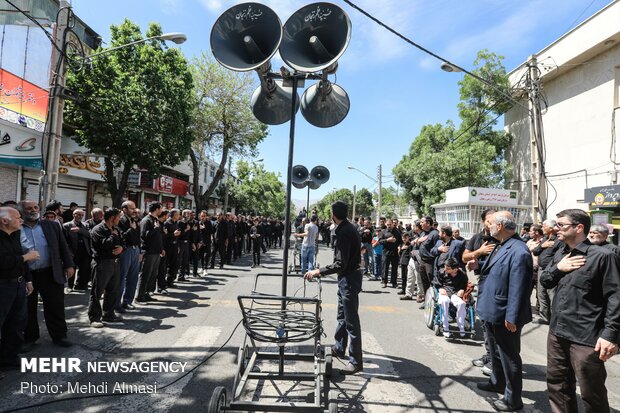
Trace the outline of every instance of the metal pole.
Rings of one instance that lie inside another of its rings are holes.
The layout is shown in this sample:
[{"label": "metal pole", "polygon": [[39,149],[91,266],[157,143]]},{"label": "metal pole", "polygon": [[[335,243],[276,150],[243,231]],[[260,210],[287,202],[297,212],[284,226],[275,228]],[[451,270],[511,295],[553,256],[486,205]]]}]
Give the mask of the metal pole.
[{"label": "metal pole", "polygon": [[47,132],[44,141],[41,145],[47,145],[45,151],[43,183],[43,187],[40,191],[40,200],[43,205],[47,204],[56,197],[56,191],[58,183],[58,172],[63,120],[64,99],[60,97],[60,92],[66,83],[66,63],[63,54],[58,52],[58,48],[64,52],[65,48],[64,40],[64,34],[68,24],[70,3],[64,0],[60,0],[61,11],[58,16],[58,21],[55,30],[55,43],[57,47],[53,51],[52,67],[53,69],[50,96],[51,100],[49,121],[46,127]]},{"label": "metal pole", "polygon": [[529,101],[529,105],[531,116],[530,131],[531,169],[532,187],[531,185],[532,203],[532,217],[535,223],[546,219],[546,186],[543,161],[540,156],[540,149],[542,140],[541,136],[540,115],[540,107],[538,103],[538,84],[539,80],[538,76],[536,55],[532,55],[528,63],[530,74],[530,81],[528,85]]},{"label": "metal pole", "polygon": [[[292,174],[294,147],[296,105],[298,81],[297,74],[292,75],[292,88],[291,111],[289,146],[287,175],[286,194],[285,227],[285,243],[283,251],[282,285],[281,296],[287,296],[288,254],[291,231],[291,216],[290,218]],[[282,376],[284,372],[284,346],[280,346],[279,351],[279,375]],[[282,300],[281,307],[282,312],[286,309],[286,302]]]},{"label": "metal pole", "polygon": [[379,227],[380,223],[381,210],[382,202],[382,167],[381,163],[378,167],[378,207],[376,223],[377,227]]},{"label": "metal pole", "polygon": [[310,218],[309,203],[310,187],[308,184],[307,189],[307,202],[306,215],[308,219]]},{"label": "metal pole", "polygon": [[352,215],[352,220],[354,220],[356,215],[356,185],[354,185],[353,188],[353,198]]}]

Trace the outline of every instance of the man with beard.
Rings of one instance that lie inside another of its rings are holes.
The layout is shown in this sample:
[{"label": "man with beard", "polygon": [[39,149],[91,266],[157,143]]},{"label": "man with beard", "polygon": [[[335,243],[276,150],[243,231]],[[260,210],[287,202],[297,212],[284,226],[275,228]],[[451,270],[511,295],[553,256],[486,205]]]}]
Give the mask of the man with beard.
[{"label": "man with beard", "polygon": [[601,246],[610,250],[616,254],[616,255],[620,256],[620,248],[619,246],[609,242],[607,240],[609,236],[609,228],[604,225],[592,225],[588,235],[588,239],[592,244]]},{"label": "man with beard", "polygon": [[167,275],[166,280],[168,288],[173,288],[177,286],[174,283],[178,273],[178,263],[179,253],[178,240],[181,234],[181,232],[178,227],[178,222],[180,218],[180,211],[177,209],[171,209],[169,215],[169,217],[163,225],[163,231],[165,254],[167,262]]},{"label": "man with beard", "polygon": [[40,336],[37,313],[39,292],[43,300],[44,317],[48,331],[55,345],[67,348],[73,344],[67,340],[67,326],[64,309],[64,285],[67,279],[74,276],[74,265],[71,252],[68,246],[60,225],[56,222],[41,220],[38,205],[33,201],[25,200],[20,203],[19,208],[24,220],[20,237],[23,250],[27,252],[33,250],[39,252],[39,259],[28,262],[34,288],[28,299],[28,321],[24,334],[24,351],[30,350]]},{"label": "man with beard", "polygon": [[522,395],[522,361],[520,355],[521,333],[523,326],[532,320],[530,297],[530,289],[532,277],[532,259],[530,251],[516,232],[517,226],[514,218],[509,211],[499,211],[490,217],[489,234],[499,242],[480,271],[482,276],[486,276],[484,286],[479,293],[476,309],[478,316],[484,323],[491,357],[492,371],[488,381],[476,384],[480,390],[492,392],[503,393],[503,398],[493,401],[493,407],[499,411],[516,411],[523,408]]},{"label": "man with beard", "polygon": [[87,229],[90,231],[98,224],[102,222],[104,214],[103,210],[100,208],[93,208],[91,211],[91,218],[87,220],[86,220],[85,224]]},{"label": "man with beard", "polygon": [[544,236],[540,243],[532,252],[533,255],[538,257],[539,271],[539,282],[537,286],[537,296],[539,304],[539,318],[533,322],[537,324],[549,325],[551,306],[554,298],[555,292],[554,288],[548,289],[540,284],[540,274],[547,266],[551,261],[557,251],[565,246],[557,237],[555,228],[556,220],[545,220],[542,225]]},{"label": "man with beard", "polygon": [[214,267],[216,254],[214,253],[217,251],[219,255],[220,259],[220,264],[219,268],[223,270],[226,259],[226,250],[228,239],[228,227],[226,222],[222,213],[218,213],[217,220],[215,231],[215,249],[211,257],[211,263],[209,268],[213,269]]},{"label": "man with beard", "polygon": [[123,243],[124,249],[120,255],[120,280],[118,293],[115,307],[116,311],[122,313],[131,308],[137,285],[140,268],[140,263],[143,257],[140,252],[140,236],[139,221],[134,217],[135,203],[129,200],[122,203],[121,207],[122,213],[118,225]]},{"label": "man with beard", "polygon": [[231,213],[226,213],[226,220],[225,224],[227,227],[227,232],[226,255],[226,264],[231,265],[233,258],[233,252],[235,244],[236,236],[236,229],[235,216]]},{"label": "man with beard", "polygon": [[68,283],[69,288],[75,291],[84,291],[88,288],[88,284],[91,280],[91,260],[92,256],[91,243],[91,234],[82,221],[85,215],[82,209],[73,208],[73,219],[65,222],[63,225],[64,233],[68,245],[73,255],[73,261],[77,268],[77,273],[75,277],[69,278]]},{"label": "man with beard", "polygon": [[200,238],[200,247],[199,251],[203,273],[203,275],[207,275],[207,270],[210,261],[212,248],[212,237],[215,231],[214,227],[206,211],[201,211],[199,216],[200,220],[199,228]]},{"label": "man with beard", "polygon": [[139,278],[137,289],[137,293],[135,301],[139,303],[144,303],[152,301],[157,300],[149,295],[148,289],[151,284],[151,279],[158,276],[160,258],[165,254],[162,235],[162,230],[159,221],[159,215],[161,214],[162,206],[160,202],[154,202],[149,205],[149,214],[140,221],[141,251],[144,257],[144,260]]},{"label": "man with beard", "polygon": [[419,269],[418,295],[417,300],[418,303],[423,303],[426,290],[430,287],[433,276],[433,272],[435,257],[432,253],[432,250],[439,239],[439,233],[433,226],[433,219],[428,216],[421,218],[420,223],[422,227],[423,233],[416,241],[416,242],[419,247],[419,254],[418,256],[420,264]]},{"label": "man with beard", "polygon": [[397,288],[398,260],[398,250],[402,242],[402,237],[400,232],[397,228],[397,220],[388,220],[387,228],[383,230],[379,242],[383,247],[383,255],[382,259],[383,263],[382,274],[382,288],[386,288],[388,281],[388,272],[391,266],[390,282],[393,288]]}]

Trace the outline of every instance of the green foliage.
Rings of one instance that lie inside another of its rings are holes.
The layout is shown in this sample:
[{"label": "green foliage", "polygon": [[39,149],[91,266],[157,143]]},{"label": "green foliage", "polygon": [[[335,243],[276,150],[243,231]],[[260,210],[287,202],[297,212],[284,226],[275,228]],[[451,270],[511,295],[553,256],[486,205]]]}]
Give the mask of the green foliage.
[{"label": "green foliage", "polygon": [[[192,139],[192,135],[189,128],[193,103],[192,79],[186,60],[178,49],[168,49],[163,40],[151,40],[125,47],[94,58],[81,70],[68,72],[67,87],[78,92],[83,99],[80,103],[67,102],[64,122],[75,129],[76,140],[91,152],[106,155],[106,181],[115,206],[120,206],[125,190],[129,173],[134,166],[156,173],[164,165],[175,166],[187,157]],[[111,48],[143,39],[139,26],[126,19],[121,25],[111,25]],[[161,27],[153,22],[146,33],[146,37],[162,35]],[[117,180],[114,169],[122,169],[121,179]]]},{"label": "green foliage", "polygon": [[196,193],[196,205],[206,204],[208,199],[217,187],[224,174],[226,165],[232,155],[243,157],[256,155],[257,146],[268,134],[267,126],[261,123],[253,116],[250,106],[251,97],[255,88],[253,75],[249,73],[239,73],[223,68],[208,53],[203,53],[201,56],[192,60],[191,70],[194,80],[194,96],[196,103],[192,118],[192,128],[194,135],[193,150],[190,154],[194,169],[194,175],[198,177],[201,165],[207,156],[218,161],[219,165],[214,178],[202,194]]},{"label": "green foliage", "polygon": [[261,163],[253,163],[251,166],[248,162],[242,161],[238,161],[236,165],[238,182],[231,183],[229,191],[229,204],[246,212],[250,212],[259,215],[274,217],[284,217],[286,197],[285,186],[280,180],[279,174],[266,171]]},{"label": "green foliage", "polygon": [[[461,101],[459,105],[459,115],[462,121],[458,130],[450,120],[445,124],[425,125],[413,142],[408,152],[393,170],[396,180],[404,188],[404,197],[416,204],[418,215],[433,213],[431,205],[442,202],[445,190],[466,186],[499,187],[510,177],[511,171],[505,160],[505,154],[510,142],[510,136],[503,131],[493,130],[497,117],[506,111],[510,104],[501,93],[467,74],[460,83]],[[501,57],[485,50],[480,52],[474,64],[476,68],[472,72],[494,84],[508,96],[509,83]]]},{"label": "green foliage", "polygon": [[[407,205],[406,198],[400,190],[391,186],[389,187],[383,187],[381,192],[382,196],[381,204],[380,216],[388,218],[396,218],[399,213],[402,212]],[[378,195],[376,192],[372,194],[374,200],[378,205]]]},{"label": "green foliage", "polygon": [[317,213],[320,219],[331,219],[331,204],[336,201],[340,200],[347,204],[349,211],[349,217],[351,217],[352,211],[353,195],[352,191],[346,188],[343,188],[330,192],[321,199],[321,200],[311,207],[316,207]]},{"label": "green foliage", "polygon": [[370,217],[374,210],[373,199],[373,195],[367,188],[363,188],[356,192],[356,216]]}]

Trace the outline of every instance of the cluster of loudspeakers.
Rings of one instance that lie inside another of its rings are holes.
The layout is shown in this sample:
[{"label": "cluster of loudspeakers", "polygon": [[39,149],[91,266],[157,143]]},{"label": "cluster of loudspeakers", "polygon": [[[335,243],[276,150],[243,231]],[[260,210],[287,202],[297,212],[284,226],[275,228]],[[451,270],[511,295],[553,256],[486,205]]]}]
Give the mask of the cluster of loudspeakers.
[{"label": "cluster of loudspeakers", "polygon": [[[302,115],[312,125],[324,128],[337,125],[347,116],[350,106],[350,101],[345,89],[328,80],[328,75],[337,72],[337,62],[348,46],[351,35],[351,21],[341,8],[330,3],[320,2],[308,5],[296,11],[283,26],[276,13],[268,7],[259,3],[245,3],[234,6],[223,13],[217,20],[212,29],[210,39],[212,52],[215,58],[222,66],[235,71],[257,71],[261,84],[254,92],[251,101],[252,110],[255,117],[264,124],[275,125],[285,123],[301,108]],[[297,94],[295,112],[292,111],[292,98],[294,92],[287,81],[291,74],[285,67],[281,69],[281,80],[270,76],[271,68],[270,60],[278,50],[283,61],[296,72],[309,74],[321,72],[319,82],[307,89],[300,100]]]},{"label": "cluster of loudspeakers", "polygon": [[295,165],[292,170],[292,185],[299,189],[302,189],[307,186],[313,190],[318,189],[320,186],[328,181],[330,176],[329,170],[323,166],[316,166],[309,172],[305,166],[301,165]]}]

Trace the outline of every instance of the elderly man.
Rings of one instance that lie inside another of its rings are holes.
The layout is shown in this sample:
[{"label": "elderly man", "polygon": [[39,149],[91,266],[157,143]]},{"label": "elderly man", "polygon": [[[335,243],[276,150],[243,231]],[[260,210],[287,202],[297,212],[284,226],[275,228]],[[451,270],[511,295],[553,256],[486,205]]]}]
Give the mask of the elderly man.
[{"label": "elderly man", "polygon": [[535,320],[534,323],[548,325],[550,320],[551,306],[556,291],[552,288],[548,289],[541,285],[540,280],[540,274],[548,265],[558,250],[565,246],[558,238],[555,229],[556,220],[545,220],[542,225],[544,236],[540,243],[532,252],[533,255],[538,257],[539,273],[539,279],[537,287],[537,292],[539,307],[539,319]]},{"label": "elderly man", "polygon": [[23,340],[23,333],[27,320],[27,295],[32,292],[33,287],[26,263],[39,258],[39,254],[35,249],[23,254],[20,241],[20,230],[22,221],[17,210],[10,207],[0,207],[0,325],[1,331],[0,354],[0,368],[17,368],[19,363],[18,351]]},{"label": "elderly man", "polygon": [[612,243],[608,242],[609,232],[609,228],[605,225],[592,225],[588,234],[588,239],[592,244],[601,246],[610,250],[620,257],[620,247]]},{"label": "elderly man", "polygon": [[[481,277],[485,277],[484,283],[481,284],[476,309],[479,317],[484,323],[492,364],[492,371],[489,381],[478,383],[477,387],[485,391],[503,393],[503,398],[493,401],[493,407],[499,411],[516,411],[523,408],[522,395],[522,361],[520,355],[520,342],[522,327],[533,319],[529,297],[532,275],[532,259],[529,249],[516,232],[516,221],[509,211],[500,211],[487,218],[490,222],[489,232],[492,237],[499,241],[481,269]],[[470,265],[475,266],[473,259]]]},{"label": "elderly man", "polygon": [[558,238],[566,244],[552,257],[552,261],[540,275],[541,284],[546,288],[556,288],[547,343],[547,385],[552,411],[556,413],[578,413],[575,381],[579,381],[581,396],[586,413],[602,413],[610,411],[605,384],[606,375],[605,362],[618,352],[618,341],[620,329],[620,259],[611,250],[594,245],[586,238],[590,228],[590,216],[580,209],[567,209],[557,214]]},{"label": "elderly man", "polygon": [[91,218],[86,221],[86,227],[90,230],[92,230],[95,226],[103,221],[104,211],[100,208],[93,208],[91,211]]},{"label": "elderly man", "polygon": [[63,225],[64,232],[67,243],[73,255],[73,260],[77,268],[77,272],[76,277],[68,279],[69,288],[78,291],[84,291],[88,289],[88,284],[91,280],[91,260],[92,256],[91,243],[91,236],[90,232],[86,227],[83,221],[85,214],[83,210],[78,208],[74,208],[73,213],[73,219],[65,222]]},{"label": "elderly man", "polygon": [[38,299],[39,292],[43,300],[44,317],[47,329],[55,345],[68,347],[73,344],[67,340],[67,326],[64,309],[64,283],[74,275],[74,264],[72,255],[60,226],[57,222],[41,220],[38,205],[33,201],[26,200],[21,202],[19,206],[24,222],[21,232],[21,242],[23,250],[27,252],[33,250],[39,252],[39,258],[28,262],[34,288],[28,299],[28,322],[24,334],[25,343],[23,350],[28,352],[40,336],[37,313]]}]

